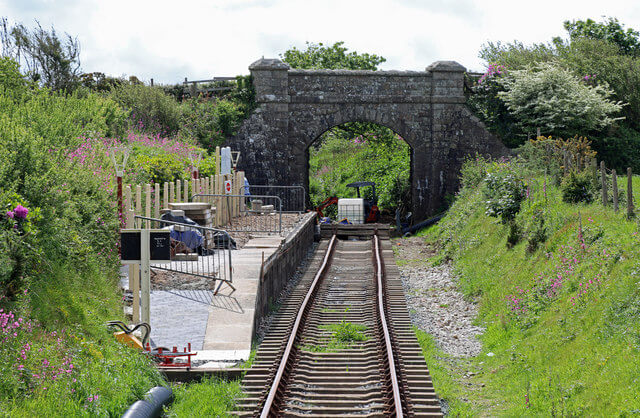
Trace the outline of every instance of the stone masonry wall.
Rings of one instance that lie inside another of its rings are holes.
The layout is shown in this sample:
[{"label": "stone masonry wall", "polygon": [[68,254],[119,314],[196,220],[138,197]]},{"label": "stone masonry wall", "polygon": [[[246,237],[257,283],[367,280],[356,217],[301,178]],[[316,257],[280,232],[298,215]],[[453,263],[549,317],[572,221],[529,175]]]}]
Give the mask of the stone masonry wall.
[{"label": "stone masonry wall", "polygon": [[289,234],[279,249],[268,258],[264,264],[262,277],[258,285],[253,327],[254,337],[262,318],[268,314],[273,304],[284,289],[310,248],[313,243],[316,220],[315,211],[305,214],[300,225]]},{"label": "stone masonry wall", "polygon": [[464,105],[463,82],[465,68],[453,61],[440,61],[432,64],[423,72],[325,70],[293,70],[277,59],[261,59],[249,67],[253,77],[258,107],[244,123],[230,145],[241,152],[239,167],[244,170],[252,184],[304,185],[308,191],[308,148],[328,129],[347,122],[372,122],[388,127],[400,135],[411,146],[411,171],[413,220],[419,221],[438,210],[444,203],[446,195],[455,193],[459,187],[458,176],[464,157],[477,153],[495,156],[507,155],[508,151],[498,139],[489,133]]}]

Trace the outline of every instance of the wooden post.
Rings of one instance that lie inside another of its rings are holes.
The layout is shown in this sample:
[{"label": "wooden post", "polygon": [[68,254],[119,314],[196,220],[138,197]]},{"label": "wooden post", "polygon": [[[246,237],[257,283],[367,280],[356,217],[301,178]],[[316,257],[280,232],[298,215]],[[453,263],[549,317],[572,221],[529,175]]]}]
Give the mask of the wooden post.
[{"label": "wooden post", "polygon": [[136,193],[135,214],[137,215],[141,215],[142,213],[142,189],[140,185],[136,185]]},{"label": "wooden post", "polygon": [[617,178],[616,169],[612,170],[612,185],[613,201],[614,211],[618,212],[618,195]]},{"label": "wooden post", "polygon": [[541,135],[541,129],[538,127],[536,130],[537,137],[536,138],[540,137]]},{"label": "wooden post", "polygon": [[169,184],[168,182],[164,182],[163,193],[163,208],[168,208],[169,194]]},{"label": "wooden post", "polygon": [[127,185],[125,189],[125,195],[124,210],[125,218],[132,207],[132,192],[131,185]]},{"label": "wooden post", "polygon": [[147,229],[142,229],[141,234],[141,264],[140,262],[141,300],[142,322],[150,323],[150,250],[149,246],[150,236],[150,231]]},{"label": "wooden post", "polygon": [[192,184],[191,190],[192,188],[191,196],[192,196],[199,193],[197,189],[198,183],[196,178],[192,178],[191,184]]},{"label": "wooden post", "polygon": [[[175,200],[175,181],[174,181],[169,184],[169,200],[170,202],[174,202]],[[168,204],[167,207],[168,209]]]},{"label": "wooden post", "polygon": [[221,174],[221,167],[220,169],[221,161],[220,148],[218,145],[215,150],[215,174],[217,175]]},{"label": "wooden post", "polygon": [[[145,186],[145,217],[150,218],[151,218],[151,187],[148,183]],[[145,226],[148,230],[150,227],[150,221],[147,220],[145,223]]]},{"label": "wooden post", "polygon": [[[132,305],[132,322],[136,323],[140,322],[140,269],[138,264],[129,265],[129,290],[131,290],[133,298]],[[127,228],[131,229],[135,227],[134,222],[134,218],[135,212],[132,210],[127,210]]]},{"label": "wooden post", "polygon": [[176,197],[175,202],[180,202],[181,200],[182,195],[181,192],[181,180],[179,179],[177,180],[176,181]]},{"label": "wooden post", "polygon": [[161,197],[160,194],[160,185],[159,183],[155,183],[154,193],[155,193],[154,217],[159,220],[160,216]]},{"label": "wooden post", "polygon": [[595,185],[597,181],[597,162],[595,158],[592,158],[591,161],[591,166],[593,182]]},{"label": "wooden post", "polygon": [[602,200],[603,206],[607,207],[607,190],[606,173],[606,169],[604,161],[601,161],[600,166],[601,172]]},{"label": "wooden post", "polygon": [[186,180],[183,182],[183,186],[184,198],[183,202],[189,202],[189,182],[190,181]]},{"label": "wooden post", "polygon": [[633,200],[632,179],[632,171],[631,167],[627,167],[627,217],[631,219],[634,215],[634,204]]}]

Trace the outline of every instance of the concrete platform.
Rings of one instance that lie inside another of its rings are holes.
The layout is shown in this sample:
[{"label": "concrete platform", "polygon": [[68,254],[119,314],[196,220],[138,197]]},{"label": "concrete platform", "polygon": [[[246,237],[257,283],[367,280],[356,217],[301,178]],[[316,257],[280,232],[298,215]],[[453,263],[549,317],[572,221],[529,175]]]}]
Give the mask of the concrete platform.
[{"label": "concrete platform", "polygon": [[[274,262],[268,259],[280,249],[293,244],[292,239],[301,230],[303,225],[310,225],[314,218],[305,215],[298,226],[285,238],[278,236],[263,236],[250,239],[243,248],[232,252],[232,282],[235,290],[223,284],[217,294],[209,290],[157,290],[151,292],[150,320],[152,329],[151,336],[152,346],[176,347],[180,350],[190,342],[193,350],[199,352],[192,360],[205,367],[214,368],[232,367],[241,362],[247,360],[250,355],[256,315],[256,306],[259,306],[261,274],[263,263]],[[128,269],[122,268],[121,286],[126,288],[128,283],[126,275]]]},{"label": "concrete platform", "polygon": [[233,275],[233,284],[236,290],[224,286],[217,295],[213,297],[209,310],[209,316],[204,339],[203,350],[237,350],[250,351],[251,347],[256,299],[260,277],[262,262],[270,257],[279,247],[282,238],[276,237],[251,239],[241,250],[234,251],[232,255]]}]

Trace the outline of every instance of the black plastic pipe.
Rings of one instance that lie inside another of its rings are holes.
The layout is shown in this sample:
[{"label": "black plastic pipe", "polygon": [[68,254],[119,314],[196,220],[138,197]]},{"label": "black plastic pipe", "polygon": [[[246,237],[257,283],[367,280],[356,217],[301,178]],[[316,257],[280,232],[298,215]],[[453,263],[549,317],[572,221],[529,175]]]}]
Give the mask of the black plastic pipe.
[{"label": "black plastic pipe", "polygon": [[431,218],[426,220],[407,228],[403,228],[402,230],[403,236],[407,236],[410,235],[418,230],[436,223],[444,217],[444,214],[443,214]]},{"label": "black plastic pipe", "polygon": [[173,402],[174,398],[172,390],[163,386],[158,386],[149,390],[145,395],[143,400],[139,400],[132,404],[123,415],[122,418],[157,418],[162,416],[164,406],[168,406]]}]

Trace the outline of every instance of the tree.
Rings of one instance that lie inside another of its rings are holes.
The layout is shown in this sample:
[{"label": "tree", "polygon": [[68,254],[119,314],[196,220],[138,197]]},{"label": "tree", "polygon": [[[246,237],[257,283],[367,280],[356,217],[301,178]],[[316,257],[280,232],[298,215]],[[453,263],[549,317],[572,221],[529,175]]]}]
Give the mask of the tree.
[{"label": "tree", "polygon": [[354,51],[347,53],[347,48],[343,46],[344,42],[337,42],[332,46],[326,46],[322,43],[315,44],[307,42],[307,49],[303,51],[293,47],[279,57],[293,68],[308,69],[337,69],[360,70],[377,70],[377,66],[387,60],[379,55],[365,53],[359,54]]},{"label": "tree", "polygon": [[[293,68],[306,69],[337,69],[360,70],[377,70],[380,63],[387,61],[384,57],[367,53],[360,54],[354,51],[348,52],[342,41],[326,47],[323,43],[306,43],[306,50],[300,50],[294,47],[280,54],[280,58]],[[391,144],[396,135],[391,130],[373,123],[363,122],[350,122],[331,129],[329,132],[344,138],[353,139],[361,136],[370,138],[379,143]]]},{"label": "tree", "polygon": [[512,71],[509,77],[501,79],[506,91],[498,94],[516,120],[523,134],[534,131],[540,127],[544,133],[568,137],[607,127],[619,118],[612,117],[622,109],[622,103],[609,100],[613,92],[600,85],[591,86],[582,81],[570,72],[556,65],[550,64],[541,64],[531,69]]},{"label": "tree", "polygon": [[53,27],[49,30],[44,30],[36,20],[37,27],[31,31],[22,24],[17,24],[10,28],[6,18],[1,18],[0,23],[0,40],[2,44],[2,56],[13,58],[23,68],[31,79],[53,90],[62,90],[71,91],[77,87],[80,73],[80,63],[79,59],[80,49],[78,40],[67,34],[61,39]]},{"label": "tree", "polygon": [[632,28],[624,29],[624,25],[619,22],[617,18],[608,17],[601,22],[595,22],[593,19],[568,21],[564,21],[564,27],[569,34],[571,40],[582,38],[599,39],[609,42],[618,46],[623,54],[627,55],[636,56],[640,56],[640,33]]}]

